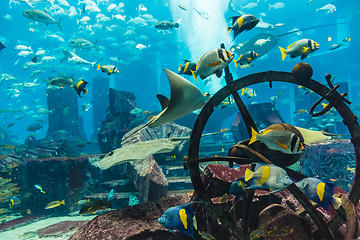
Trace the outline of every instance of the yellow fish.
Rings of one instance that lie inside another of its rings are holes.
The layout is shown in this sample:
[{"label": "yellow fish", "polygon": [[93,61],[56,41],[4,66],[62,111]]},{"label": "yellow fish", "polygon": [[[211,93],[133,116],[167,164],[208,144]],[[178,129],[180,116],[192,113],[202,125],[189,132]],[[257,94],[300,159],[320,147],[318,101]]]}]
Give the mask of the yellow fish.
[{"label": "yellow fish", "polygon": [[62,202],[58,201],[53,201],[47,204],[45,208],[45,209],[49,209],[57,207],[61,205],[65,205],[65,200],[60,201]]}]

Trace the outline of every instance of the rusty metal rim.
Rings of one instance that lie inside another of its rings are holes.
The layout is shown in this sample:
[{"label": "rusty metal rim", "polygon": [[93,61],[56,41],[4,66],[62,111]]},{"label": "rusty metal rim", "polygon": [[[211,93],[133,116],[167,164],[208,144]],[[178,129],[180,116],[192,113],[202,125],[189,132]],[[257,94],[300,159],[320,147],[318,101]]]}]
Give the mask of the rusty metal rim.
[{"label": "rusty metal rim", "polygon": [[229,84],[221,89],[209,100],[200,113],[194,125],[189,144],[189,152],[188,157],[190,174],[194,189],[200,198],[206,198],[206,193],[200,176],[200,172],[198,160],[198,153],[201,136],[205,126],[214,109],[214,107],[220,104],[223,100],[234,92],[251,85],[266,82],[286,82],[301,85],[312,90],[329,102],[329,104],[333,105],[342,117],[344,122],[347,126],[351,135],[353,144],[355,149],[355,158],[356,164],[353,182],[349,195],[349,200],[356,206],[360,198],[360,188],[355,186],[360,184],[360,167],[358,167],[360,160],[360,128],[355,115],[351,111],[348,106],[344,103],[343,98],[337,91],[330,92],[331,89],[312,79],[297,79],[293,73],[273,71],[268,71],[266,72],[257,73],[245,76]]}]

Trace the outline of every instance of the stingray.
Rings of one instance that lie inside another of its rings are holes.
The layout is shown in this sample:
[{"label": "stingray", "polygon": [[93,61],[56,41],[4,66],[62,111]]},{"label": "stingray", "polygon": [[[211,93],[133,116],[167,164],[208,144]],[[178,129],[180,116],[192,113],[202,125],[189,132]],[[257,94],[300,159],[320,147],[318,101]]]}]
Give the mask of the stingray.
[{"label": "stingray", "polygon": [[[234,52],[240,56],[250,51],[253,51],[258,54],[258,55],[256,59],[258,59],[264,55],[278,44],[280,37],[291,34],[295,33],[312,29],[319,28],[341,24],[347,24],[345,23],[334,23],[336,24],[331,24],[323,25],[312,27],[302,29],[294,30],[278,35],[273,35],[269,33],[261,33],[255,36],[251,39],[245,43],[240,43],[236,45],[234,45],[229,49],[233,52]],[[254,44],[260,39],[268,39],[268,37],[270,41],[268,41],[264,44],[262,46]]]},{"label": "stingray", "polygon": [[327,135],[327,132],[321,131],[316,131],[303,128],[300,127],[296,127],[301,133],[303,135],[304,141],[305,144],[310,145],[314,143],[322,142],[324,141],[331,140],[332,138],[331,136]]},{"label": "stingray", "polygon": [[134,131],[131,135],[127,135],[123,139],[123,141],[145,127],[156,127],[169,122],[174,121],[194,111],[203,107],[211,97],[208,93],[203,93],[193,84],[181,76],[167,69],[164,69],[169,81],[171,90],[171,95],[170,100],[160,94],[162,100],[159,99],[163,109],[159,114],[153,117],[144,125],[136,131]]}]

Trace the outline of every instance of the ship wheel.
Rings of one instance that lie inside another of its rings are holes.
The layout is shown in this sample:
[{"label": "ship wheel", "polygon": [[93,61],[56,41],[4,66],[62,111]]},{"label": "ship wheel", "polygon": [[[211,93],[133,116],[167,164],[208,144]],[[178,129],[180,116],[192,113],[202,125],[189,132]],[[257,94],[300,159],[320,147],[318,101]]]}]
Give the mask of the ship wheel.
[{"label": "ship wheel", "polygon": [[[233,157],[217,157],[199,158],[199,146],[201,137],[206,124],[216,106],[217,106],[228,97],[232,95],[242,115],[245,122],[248,121],[253,121],[246,111],[244,116],[243,108],[245,107],[242,102],[237,91],[255,84],[269,82],[271,88],[273,82],[285,82],[303,86],[313,91],[322,97],[319,100],[311,109],[310,113],[314,116],[319,116],[325,113],[333,107],[338,111],[341,116],[351,135],[351,141],[355,150],[355,156],[356,166],[352,186],[347,198],[342,196],[343,202],[342,206],[337,210],[337,214],[331,220],[326,222],[318,210],[315,209],[307,197],[293,184],[288,187],[290,191],[304,207],[314,221],[318,228],[316,236],[321,236],[327,239],[335,239],[334,234],[345,222],[347,225],[347,231],[345,235],[345,239],[352,239],[357,238],[358,230],[358,219],[354,207],[359,202],[360,196],[360,158],[360,128],[356,117],[349,108],[346,103],[351,103],[344,97],[348,94],[339,94],[336,90],[339,86],[332,86],[329,75],[325,76],[330,88],[329,88],[312,79],[309,75],[303,74],[302,68],[298,69],[294,68],[292,73],[287,72],[271,71],[257,73],[245,76],[233,81],[228,66],[225,70],[225,77],[227,85],[217,92],[207,103],[203,108],[198,116],[194,125],[190,139],[188,156],[184,158],[184,168],[189,170],[195,193],[198,199],[202,201],[207,214],[215,223],[217,219],[232,218],[223,212],[216,211],[202,181],[199,164],[203,162],[218,161],[227,161],[230,163],[235,162],[242,165],[263,160],[264,159],[256,160],[247,158]],[[235,221],[231,219],[227,219],[226,224],[222,224],[219,228],[223,228],[231,234],[244,239],[249,238],[248,228],[244,228],[244,221],[246,226],[247,219],[242,219],[243,223],[243,228],[241,229],[237,226]],[[314,108],[325,99],[329,102],[328,106],[320,112],[314,113]],[[288,173],[290,177],[300,180],[296,173]]]}]

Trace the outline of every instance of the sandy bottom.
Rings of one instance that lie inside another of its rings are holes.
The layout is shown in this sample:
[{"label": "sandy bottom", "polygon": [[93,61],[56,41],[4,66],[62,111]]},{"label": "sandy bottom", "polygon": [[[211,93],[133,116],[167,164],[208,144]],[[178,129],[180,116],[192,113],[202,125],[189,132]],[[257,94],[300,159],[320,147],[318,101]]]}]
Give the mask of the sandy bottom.
[{"label": "sandy bottom", "polygon": [[92,215],[94,216],[70,216],[56,217],[52,217],[45,219],[20,227],[10,230],[5,231],[0,233],[0,239],[12,240],[23,239],[27,239],[31,240],[35,239],[48,240],[55,240],[68,239],[72,233],[76,232],[74,231],[72,232],[62,236],[63,237],[53,237],[43,238],[45,237],[40,238],[36,236],[20,236],[27,232],[33,232],[37,230],[48,226],[57,223],[64,221],[89,221],[93,219],[97,215]]}]

